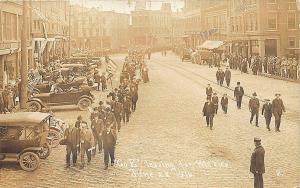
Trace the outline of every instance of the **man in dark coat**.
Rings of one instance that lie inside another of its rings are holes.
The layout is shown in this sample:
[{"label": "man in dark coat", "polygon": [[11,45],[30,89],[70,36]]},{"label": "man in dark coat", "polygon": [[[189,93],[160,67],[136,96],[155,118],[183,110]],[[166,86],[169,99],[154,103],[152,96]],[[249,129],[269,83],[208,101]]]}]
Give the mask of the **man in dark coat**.
[{"label": "man in dark coat", "polygon": [[136,109],[136,105],[138,100],[138,90],[134,87],[132,87],[131,90],[131,94],[132,108],[133,113]]},{"label": "man in dark coat", "polygon": [[254,188],[263,188],[264,185],[263,180],[263,173],[265,173],[265,168],[264,159],[265,151],[261,144],[261,139],[259,138],[254,138],[255,148],[251,156],[251,159],[250,172],[254,174]]},{"label": "man in dark coat", "polygon": [[105,76],[105,74],[104,72],[101,76],[101,80],[102,90],[103,91],[107,89],[107,80]]},{"label": "man in dark coat", "polygon": [[225,74],[223,70],[221,68],[220,70],[219,76],[220,80],[220,86],[223,86],[224,78],[225,78]]},{"label": "man in dark coat", "polygon": [[255,124],[258,128],[258,117],[260,104],[258,99],[256,97],[257,95],[255,91],[253,94],[253,96],[249,101],[249,109],[251,113],[250,122],[251,125],[254,117],[254,116],[256,117]]},{"label": "man in dark coat", "polygon": [[220,68],[219,68],[216,73],[216,79],[219,86],[220,84],[220,76],[221,72]]},{"label": "man in dark coat", "polygon": [[115,165],[114,164],[115,156],[115,151],[116,139],[115,135],[111,129],[110,127],[106,127],[106,129],[102,132],[102,136],[104,152],[104,158],[105,168],[103,169],[107,170],[108,169],[109,157],[111,161],[111,166]]},{"label": "man in dark coat", "polygon": [[113,110],[117,125],[117,128],[120,133],[121,125],[122,115],[123,111],[123,107],[122,103],[117,100],[116,100],[113,107],[114,110]]},{"label": "man in dark coat", "polygon": [[206,118],[206,122],[208,128],[208,125],[212,131],[213,123],[213,121],[215,109],[214,105],[211,101],[210,98],[207,98],[207,100],[204,105],[202,112],[203,112],[203,116],[207,117]]},{"label": "man in dark coat", "polygon": [[270,132],[270,124],[272,116],[272,104],[271,104],[269,99],[265,99],[265,103],[262,108],[262,115],[264,115],[267,127],[267,128]]},{"label": "man in dark coat", "polygon": [[227,68],[229,67],[226,67],[225,74],[225,79],[227,87],[229,87],[231,78],[231,71]]},{"label": "man in dark coat", "polygon": [[104,125],[103,120],[99,119],[98,116],[95,116],[91,123],[91,128],[94,138],[95,144],[94,155],[96,152],[96,147],[98,144],[98,150],[100,154],[102,150],[102,141],[101,136],[102,132],[104,129]]},{"label": "man in dark coat", "polygon": [[72,153],[72,158],[73,166],[75,166],[77,161],[77,149],[79,148],[80,140],[80,132],[79,128],[73,127],[74,128],[69,127],[65,130],[64,135],[65,140],[66,138],[66,152],[67,150],[66,158],[67,168],[70,167],[70,159]]},{"label": "man in dark coat", "polygon": [[214,105],[215,113],[216,115],[218,110],[219,99],[217,95],[218,94],[214,92],[213,95],[212,99],[211,100]]},{"label": "man in dark coat", "polygon": [[211,97],[213,93],[212,87],[210,85],[209,83],[206,89],[206,92],[207,98],[211,99]]},{"label": "man in dark coat", "polygon": [[222,98],[221,99],[221,103],[222,109],[225,115],[226,113],[227,115],[228,105],[228,99],[227,94],[224,94]]},{"label": "man in dark coat", "polygon": [[131,113],[131,106],[132,106],[130,98],[129,100],[128,97],[125,97],[123,101],[123,121],[124,123],[128,123],[129,122],[129,118]]},{"label": "man in dark coat", "polygon": [[272,112],[275,118],[275,130],[276,132],[280,132],[279,127],[280,129],[281,117],[283,112],[285,112],[285,108],[282,100],[280,97],[280,93],[276,93],[275,95],[276,97],[272,102]]},{"label": "man in dark coat", "polygon": [[101,101],[99,102],[98,111],[98,117],[99,119],[104,120],[105,116],[105,107],[103,106],[103,102]]},{"label": "man in dark coat", "polygon": [[101,77],[97,71],[96,73],[95,71],[94,76],[95,83],[97,83],[97,91],[100,91]]},{"label": "man in dark coat", "polygon": [[235,99],[236,97],[237,107],[239,109],[241,109],[242,98],[244,94],[244,90],[243,87],[240,86],[240,82],[237,82],[237,86],[235,87],[234,94]]},{"label": "man in dark coat", "polygon": [[76,120],[75,125],[76,128],[80,128],[82,125],[83,124],[87,124],[87,122],[85,121],[83,121],[83,119],[81,115],[80,114],[77,118],[77,122]]}]

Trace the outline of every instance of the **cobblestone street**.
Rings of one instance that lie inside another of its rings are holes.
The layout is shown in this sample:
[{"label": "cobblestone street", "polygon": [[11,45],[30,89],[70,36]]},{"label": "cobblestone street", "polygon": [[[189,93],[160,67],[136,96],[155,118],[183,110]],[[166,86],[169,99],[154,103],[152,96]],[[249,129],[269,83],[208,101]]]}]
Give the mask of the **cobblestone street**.
[{"label": "cobblestone street", "polygon": [[[123,126],[119,134],[116,149],[116,165],[105,171],[103,161],[103,153],[96,155],[89,166],[82,170],[77,167],[65,168],[65,146],[54,148],[49,158],[42,161],[40,168],[31,173],[25,172],[18,165],[2,164],[0,171],[0,187],[6,188],[15,187],[138,187],[157,187],[218,188],[247,188],[253,187],[253,175],[249,172],[251,152],[254,148],[253,137],[261,137],[262,144],[266,151],[265,158],[266,171],[264,178],[265,188],[295,188],[299,183],[299,120],[299,84],[265,77],[243,74],[237,71],[232,71],[231,88],[221,87],[216,84],[215,77],[216,68],[211,69],[204,65],[198,65],[187,62],[183,62],[176,56],[170,53],[166,57],[162,57],[160,53],[154,54],[152,58],[148,63],[150,82],[145,84],[141,83],[139,89],[139,99],[136,112],[132,114],[129,124]],[[263,115],[259,117],[259,128],[249,124],[250,113],[248,109],[249,97],[244,96],[241,110],[237,110],[235,101],[230,100],[228,114],[223,114],[220,109],[215,118],[213,131],[206,127],[205,119],[202,115],[202,109],[206,97],[205,88],[209,82],[220,98],[223,93],[227,93],[229,98],[233,98],[233,90],[237,81],[240,81],[245,91],[246,95],[250,96],[255,91],[259,99],[274,98],[275,92],[280,92],[287,111],[283,116],[282,128],[280,133],[274,132],[274,117],[271,123],[271,133],[266,129]],[[53,110],[55,115],[70,124],[74,124],[78,115],[82,114],[84,118],[88,119],[88,112],[83,112],[75,108],[60,108]],[[123,62],[124,56],[118,55],[111,58],[121,66]],[[94,92],[97,99],[105,100],[106,93]],[[117,87],[118,75],[113,86]]]}]

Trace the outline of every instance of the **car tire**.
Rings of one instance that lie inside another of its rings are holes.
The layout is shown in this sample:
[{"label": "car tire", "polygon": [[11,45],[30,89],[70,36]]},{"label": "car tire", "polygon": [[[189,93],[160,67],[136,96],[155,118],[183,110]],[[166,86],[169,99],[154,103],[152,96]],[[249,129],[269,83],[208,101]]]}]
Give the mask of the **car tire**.
[{"label": "car tire", "polygon": [[22,153],[19,159],[19,163],[22,169],[29,172],[36,170],[39,166],[39,164],[40,160],[38,155],[32,152],[26,152]]},{"label": "car tire", "polygon": [[86,98],[81,98],[78,103],[78,106],[80,110],[85,111],[83,110],[88,110],[88,108],[92,105],[92,101],[90,99]]},{"label": "car tire", "polygon": [[49,144],[48,143],[44,143],[41,147],[43,148],[41,152],[39,152],[39,158],[41,159],[45,159],[49,156],[51,152],[51,148]]},{"label": "car tire", "polygon": [[54,148],[58,146],[59,144],[59,142],[62,138],[61,133],[56,130],[50,128],[48,135],[48,136],[53,138],[50,144],[51,148]]},{"label": "car tire", "polygon": [[37,101],[30,101],[28,104],[28,111],[33,112],[40,112],[42,109],[42,105]]}]

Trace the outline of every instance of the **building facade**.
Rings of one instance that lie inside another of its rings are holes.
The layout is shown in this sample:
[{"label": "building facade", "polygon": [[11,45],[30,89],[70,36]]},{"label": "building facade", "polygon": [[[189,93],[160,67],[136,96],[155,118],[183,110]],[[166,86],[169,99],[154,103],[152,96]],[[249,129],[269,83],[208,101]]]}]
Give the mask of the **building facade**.
[{"label": "building facade", "polygon": [[162,10],[146,10],[142,9],[136,10],[131,12],[132,24],[130,33],[131,39],[131,45],[138,45],[149,46],[153,48],[157,48],[169,46],[171,45],[172,31],[171,7],[169,3],[163,3],[161,9]]},{"label": "building facade", "polygon": [[[20,75],[19,69],[21,61],[21,43],[22,21],[22,3],[14,1],[0,1],[0,89],[3,89],[5,85],[18,79]],[[32,50],[31,43],[29,42],[27,45],[29,53],[28,58],[30,64],[32,61]],[[31,27],[28,27],[28,32],[27,40],[30,41],[31,40],[30,31]],[[30,15],[28,18],[28,23],[30,23]]]},{"label": "building facade", "polygon": [[299,28],[297,25],[299,18],[297,10],[296,0],[250,0],[245,2],[243,1],[237,1],[231,0],[229,3],[229,30],[228,34],[232,44],[231,51],[248,56],[255,54],[271,56],[294,56],[298,53],[299,43]]},{"label": "building facade", "polygon": [[182,27],[184,27],[184,35],[183,39],[187,47],[194,48],[194,49],[201,44],[206,40],[220,40],[224,41],[227,40],[227,32],[228,26],[227,15],[228,11],[227,0],[212,0],[208,1],[202,0],[189,0],[185,2],[184,13],[181,19],[183,22]]},{"label": "building facade", "polygon": [[94,8],[90,9],[80,6],[72,6],[71,9],[71,45],[72,51],[76,51],[76,49],[86,49],[93,52],[98,53],[102,51],[107,49],[114,50],[119,50],[121,46],[128,45],[129,39],[128,35],[129,27],[129,16],[128,14],[113,12],[115,11],[101,11]]},{"label": "building facade", "polygon": [[49,63],[49,61],[65,57],[68,53],[68,46],[69,18],[69,11],[70,5],[69,1],[48,1],[38,0],[36,1],[31,1],[31,7],[32,21],[31,25],[32,29],[32,43],[34,50],[34,55],[35,65],[40,65]]}]

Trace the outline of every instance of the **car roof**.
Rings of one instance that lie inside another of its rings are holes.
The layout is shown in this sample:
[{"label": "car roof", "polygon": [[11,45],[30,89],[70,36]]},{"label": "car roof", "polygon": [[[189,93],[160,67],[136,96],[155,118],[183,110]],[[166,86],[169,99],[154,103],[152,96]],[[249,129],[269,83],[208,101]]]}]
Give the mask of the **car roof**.
[{"label": "car roof", "polygon": [[83,67],[86,65],[80,64],[64,64],[60,66],[63,68],[72,67]]},{"label": "car roof", "polygon": [[35,112],[18,112],[16,113],[4,114],[0,114],[0,126],[28,126],[37,125],[46,121],[51,117],[51,115],[47,113]]}]

